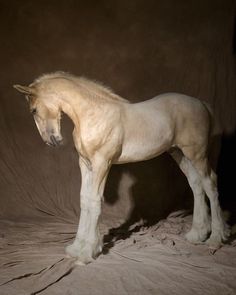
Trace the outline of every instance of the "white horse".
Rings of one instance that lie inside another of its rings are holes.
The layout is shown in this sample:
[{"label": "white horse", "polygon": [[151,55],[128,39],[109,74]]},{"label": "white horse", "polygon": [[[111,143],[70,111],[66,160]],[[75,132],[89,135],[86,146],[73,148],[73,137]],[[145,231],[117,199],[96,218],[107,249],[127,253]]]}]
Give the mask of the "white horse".
[{"label": "white horse", "polygon": [[[72,257],[77,257],[77,264],[86,264],[95,259],[102,249],[102,243],[99,231],[98,224],[103,196],[104,188],[109,170],[112,164],[119,164],[146,160],[157,156],[164,152],[169,152],[186,176],[194,196],[194,204],[192,228],[186,235],[187,240],[193,243],[200,243],[204,241],[212,248],[218,248],[229,235],[229,230],[223,219],[218,199],[218,194],[216,182],[216,175],[210,167],[207,158],[208,143],[212,127],[212,114],[207,104],[189,96],[173,93],[163,94],[146,101],[132,104],[115,94],[111,90],[96,82],[62,72],[57,72],[41,76],[28,86],[14,85],[15,88],[26,96],[37,127],[42,138],[48,145],[56,146],[62,144],[62,136],[60,130],[60,124],[61,112],[66,113],[74,123],[73,137],[74,143],[79,155],[79,162],[82,178],[80,201],[81,211],[77,234],[73,243],[66,248],[66,253]],[[205,193],[210,200],[211,220],[208,214],[208,209],[205,199]]]}]

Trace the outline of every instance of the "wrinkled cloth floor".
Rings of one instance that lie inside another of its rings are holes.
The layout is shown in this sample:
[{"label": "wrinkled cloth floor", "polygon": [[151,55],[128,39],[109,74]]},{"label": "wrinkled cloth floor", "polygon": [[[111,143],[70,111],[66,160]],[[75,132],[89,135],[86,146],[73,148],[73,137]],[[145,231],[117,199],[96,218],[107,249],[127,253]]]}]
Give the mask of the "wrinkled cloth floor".
[{"label": "wrinkled cloth floor", "polygon": [[[14,222],[6,220],[1,220],[0,253],[0,295],[19,295],[40,294],[45,295],[110,294],[206,294],[235,294],[236,286],[236,240],[232,239],[230,243],[224,246],[212,256],[205,245],[192,245],[184,239],[184,233],[190,228],[192,216],[185,216],[174,212],[166,219],[151,227],[140,227],[138,231],[132,228],[127,239],[117,238],[116,230],[108,237],[110,241],[105,243],[104,254],[100,255],[94,262],[86,266],[75,266],[73,259],[65,258],[64,247],[73,240],[76,230],[76,224],[40,220]],[[101,223],[101,230],[103,234],[107,235],[109,231],[109,226]]]}]

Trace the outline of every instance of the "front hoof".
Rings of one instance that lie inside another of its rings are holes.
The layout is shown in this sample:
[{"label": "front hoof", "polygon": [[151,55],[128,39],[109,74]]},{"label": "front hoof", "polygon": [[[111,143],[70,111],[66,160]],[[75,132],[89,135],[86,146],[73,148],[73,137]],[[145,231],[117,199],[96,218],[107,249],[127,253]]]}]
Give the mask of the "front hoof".
[{"label": "front hoof", "polygon": [[94,261],[94,259],[90,256],[84,256],[82,255],[76,258],[78,259],[75,261],[75,265],[85,266],[86,265]]},{"label": "front hoof", "polygon": [[69,258],[75,258],[79,256],[81,248],[79,245],[80,244],[74,243],[70,245],[65,248],[66,256]]},{"label": "front hoof", "polygon": [[66,256],[66,257],[71,258],[77,258],[75,264],[80,265],[85,265],[91,263],[101,252],[102,248],[100,244],[98,244],[95,246],[83,240],[79,241],[76,241],[72,244],[68,246],[65,248]]},{"label": "front hoof", "polygon": [[197,230],[194,228],[192,228],[185,236],[185,237],[190,243],[195,244],[200,244],[204,241],[205,241],[208,235],[208,231],[205,231]]},{"label": "front hoof", "polygon": [[90,254],[91,252],[90,250],[84,247],[85,248],[81,248],[78,244],[73,244],[68,246],[67,246],[65,250],[66,252],[66,257],[69,258],[76,258],[75,264],[78,265],[85,265],[90,263],[94,260]]},{"label": "front hoof", "polygon": [[208,245],[210,252],[214,252],[213,253],[221,247],[223,243],[222,242],[221,237],[217,236],[210,236],[210,238],[205,242],[207,246]]},{"label": "front hoof", "polygon": [[93,257],[96,258],[102,253],[102,244],[98,243],[94,249],[93,252]]},{"label": "front hoof", "polygon": [[219,249],[223,244],[223,242],[227,241],[227,240],[229,237],[231,232],[230,227],[226,224],[225,223],[223,227],[222,225],[222,229],[215,231],[214,231],[206,242],[206,244],[210,247],[208,248],[215,249]]}]

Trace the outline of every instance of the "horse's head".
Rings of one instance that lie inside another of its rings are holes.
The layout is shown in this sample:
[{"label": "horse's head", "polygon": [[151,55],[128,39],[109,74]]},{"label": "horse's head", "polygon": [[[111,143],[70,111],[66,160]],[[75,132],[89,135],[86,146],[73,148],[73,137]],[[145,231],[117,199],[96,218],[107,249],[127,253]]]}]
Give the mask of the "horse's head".
[{"label": "horse's head", "polygon": [[30,112],[32,113],[35,122],[39,132],[42,138],[45,143],[51,146],[57,146],[62,144],[62,137],[60,127],[61,112],[59,107],[53,99],[49,99],[47,94],[42,95],[40,89],[38,89],[33,85],[28,86],[14,85],[14,88],[25,95],[26,98],[29,103]]}]

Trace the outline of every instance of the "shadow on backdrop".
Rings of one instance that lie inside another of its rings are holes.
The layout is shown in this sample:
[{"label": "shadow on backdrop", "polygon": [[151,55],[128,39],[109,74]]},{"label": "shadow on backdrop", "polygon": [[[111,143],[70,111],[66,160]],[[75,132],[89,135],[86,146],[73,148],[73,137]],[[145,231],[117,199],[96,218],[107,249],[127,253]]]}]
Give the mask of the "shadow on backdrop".
[{"label": "shadow on backdrop", "polygon": [[220,202],[223,210],[226,210],[230,212],[229,223],[232,225],[236,223],[236,201],[235,197],[236,195],[235,176],[234,169],[235,171],[236,155],[235,153],[236,149],[236,131],[230,135],[223,135],[222,138],[221,149],[218,163],[217,167],[218,181],[218,186],[220,197]]}]

